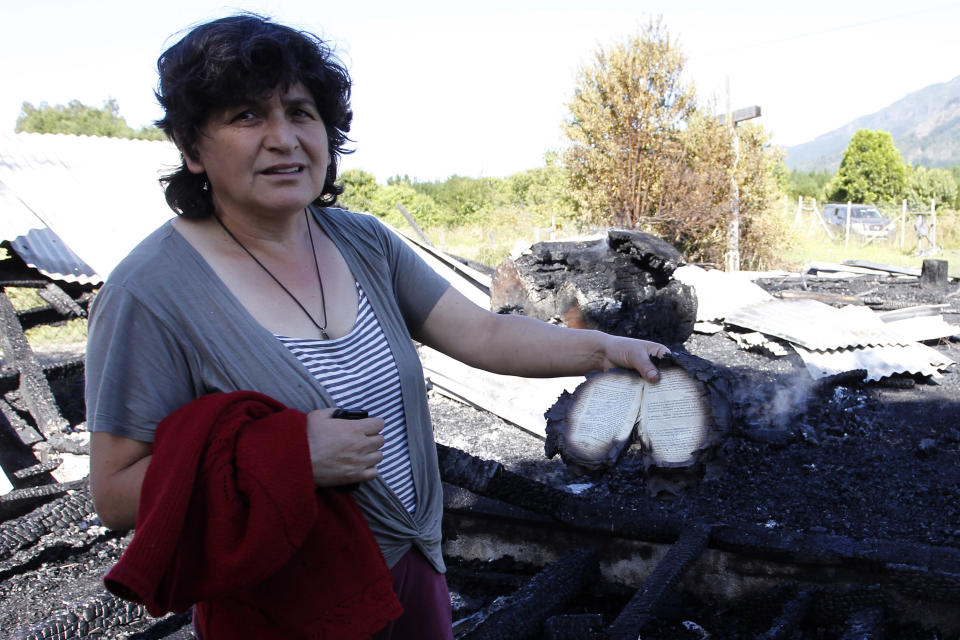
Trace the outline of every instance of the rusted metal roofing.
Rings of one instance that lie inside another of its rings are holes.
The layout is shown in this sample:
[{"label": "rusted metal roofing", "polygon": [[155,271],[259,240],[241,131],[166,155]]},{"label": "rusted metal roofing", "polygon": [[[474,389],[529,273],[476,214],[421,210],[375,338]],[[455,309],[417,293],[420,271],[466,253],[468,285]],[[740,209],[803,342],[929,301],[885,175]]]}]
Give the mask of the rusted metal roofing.
[{"label": "rusted metal roofing", "polygon": [[106,277],[117,263],[145,236],[173,215],[164,200],[158,177],[180,164],[179,154],[173,143],[86,136],[0,133],[0,241],[7,241],[23,260],[50,277],[67,281],[96,282]]}]

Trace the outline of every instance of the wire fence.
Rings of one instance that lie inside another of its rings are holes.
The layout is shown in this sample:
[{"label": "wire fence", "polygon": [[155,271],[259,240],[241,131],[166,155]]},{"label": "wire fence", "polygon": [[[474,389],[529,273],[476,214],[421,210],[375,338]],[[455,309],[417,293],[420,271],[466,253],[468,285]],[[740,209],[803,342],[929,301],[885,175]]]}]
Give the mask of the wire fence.
[{"label": "wire fence", "polygon": [[800,197],[796,204],[793,225],[794,232],[807,235],[821,234],[834,243],[859,246],[868,245],[883,246],[919,256],[933,256],[948,250],[960,250],[960,213],[954,210],[938,209],[934,202],[927,208],[910,207],[905,201],[899,205],[867,205],[852,203],[819,203],[814,199]]}]

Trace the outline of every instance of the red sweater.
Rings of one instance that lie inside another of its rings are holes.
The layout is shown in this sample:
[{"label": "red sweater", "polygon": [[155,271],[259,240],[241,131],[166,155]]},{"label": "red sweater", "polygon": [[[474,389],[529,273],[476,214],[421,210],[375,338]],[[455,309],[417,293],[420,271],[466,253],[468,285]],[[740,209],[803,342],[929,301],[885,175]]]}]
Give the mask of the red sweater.
[{"label": "red sweater", "polygon": [[392,590],[392,578],[365,519],[350,493],[314,487],[306,431],[306,416],[262,394],[244,391],[204,396],[179,409],[158,425],[141,494],[134,537],[118,563],[104,577],[108,591],[144,605],[152,616],[183,611],[197,603],[197,621],[204,640],[228,638],[345,640],[368,637],[403,611]]}]

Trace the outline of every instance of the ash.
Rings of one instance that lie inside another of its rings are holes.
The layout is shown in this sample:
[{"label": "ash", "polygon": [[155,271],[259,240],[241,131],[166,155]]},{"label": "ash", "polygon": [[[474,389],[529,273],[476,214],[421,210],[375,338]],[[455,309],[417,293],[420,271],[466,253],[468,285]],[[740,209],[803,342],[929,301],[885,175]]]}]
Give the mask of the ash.
[{"label": "ash", "polygon": [[[778,358],[741,349],[725,330],[713,335],[694,334],[682,345],[689,352],[713,362],[729,374],[735,418],[732,435],[694,473],[675,476],[645,472],[638,454],[628,451],[617,466],[603,474],[587,475],[545,456],[543,439],[502,421],[495,416],[434,394],[430,401],[437,441],[504,464],[508,469],[581,495],[610,498],[626,506],[655,505],[667,513],[693,515],[712,523],[757,524],[786,531],[834,534],[860,539],[881,539],[960,547],[960,366],[951,366],[939,380],[903,375],[865,384],[855,375],[814,382],[795,352]],[[960,300],[955,283],[946,290],[921,289],[914,280],[872,276],[840,281],[760,280],[766,290],[801,289],[840,295],[860,295],[878,311],[932,303],[951,303],[944,313],[945,321],[960,325]],[[954,360],[960,360],[960,344],[955,337],[932,346]]]}]

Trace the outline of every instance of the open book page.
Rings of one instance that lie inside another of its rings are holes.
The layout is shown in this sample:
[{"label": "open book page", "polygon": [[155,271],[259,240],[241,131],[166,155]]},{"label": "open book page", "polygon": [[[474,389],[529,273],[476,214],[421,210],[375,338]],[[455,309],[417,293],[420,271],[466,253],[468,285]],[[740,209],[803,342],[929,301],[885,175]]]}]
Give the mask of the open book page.
[{"label": "open book page", "polygon": [[644,381],[638,374],[624,371],[593,376],[578,388],[567,417],[568,431],[565,435],[566,456],[585,463],[592,462],[606,464],[613,463],[624,446],[630,439],[642,401]]},{"label": "open book page", "polygon": [[659,383],[646,383],[640,408],[639,431],[640,439],[653,464],[660,467],[683,466],[691,464],[695,454],[706,442],[713,423],[713,417],[707,388],[691,374],[680,367],[662,367]]}]

